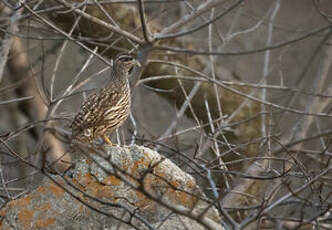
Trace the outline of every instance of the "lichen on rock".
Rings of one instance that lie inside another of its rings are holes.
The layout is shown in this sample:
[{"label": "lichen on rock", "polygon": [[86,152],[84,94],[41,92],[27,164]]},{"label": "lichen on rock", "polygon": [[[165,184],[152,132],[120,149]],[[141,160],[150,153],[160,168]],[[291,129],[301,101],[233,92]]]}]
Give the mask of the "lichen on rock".
[{"label": "lichen on rock", "polygon": [[[42,185],[27,195],[17,200],[10,202],[2,211],[3,218],[2,223],[2,229],[9,229],[13,226],[18,229],[33,229],[37,228],[48,229],[64,229],[69,226],[75,229],[99,229],[119,225],[121,229],[133,229],[133,225],[139,229],[155,228],[160,225],[160,229],[205,229],[202,225],[186,215],[182,215],[181,211],[187,214],[204,212],[203,216],[218,226],[220,219],[215,208],[209,205],[208,199],[202,194],[193,177],[183,171],[168,159],[163,157],[153,150],[143,147],[134,145],[126,147],[104,147],[104,151],[90,154],[77,161],[69,176],[62,177],[58,175],[56,176],[46,177]],[[204,211],[208,207],[208,212]]]}]

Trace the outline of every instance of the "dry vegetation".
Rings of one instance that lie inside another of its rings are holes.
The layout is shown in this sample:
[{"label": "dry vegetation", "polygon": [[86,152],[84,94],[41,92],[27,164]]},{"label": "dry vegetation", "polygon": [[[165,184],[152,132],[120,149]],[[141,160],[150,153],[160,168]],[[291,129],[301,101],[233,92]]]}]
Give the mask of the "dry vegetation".
[{"label": "dry vegetation", "polygon": [[[183,170],[194,177],[205,195],[203,199],[217,209],[219,217],[218,227],[230,229],[331,229],[330,195],[332,121],[332,2],[328,0],[247,0],[196,0],[192,1],[174,0],[81,0],[17,1],[5,0],[0,3],[0,31],[1,35],[0,64],[0,174],[1,192],[0,203],[4,208],[9,202],[29,193],[40,184],[41,179],[51,172],[63,178],[62,172],[70,166],[76,157],[68,150],[71,136],[70,123],[84,98],[107,81],[112,57],[121,51],[135,52],[142,66],[133,70],[130,79],[133,103],[130,118],[112,137],[113,142],[123,145],[142,145],[155,150],[175,163]],[[204,219],[204,215],[191,212],[186,217],[196,220],[202,227],[213,229]],[[154,202],[159,202],[172,212],[177,213],[177,208],[164,205],[162,199],[154,198]],[[148,196],[144,187],[137,186],[137,190]],[[85,153],[87,148],[80,144],[80,149]],[[149,222],[140,216],[138,222]]]}]

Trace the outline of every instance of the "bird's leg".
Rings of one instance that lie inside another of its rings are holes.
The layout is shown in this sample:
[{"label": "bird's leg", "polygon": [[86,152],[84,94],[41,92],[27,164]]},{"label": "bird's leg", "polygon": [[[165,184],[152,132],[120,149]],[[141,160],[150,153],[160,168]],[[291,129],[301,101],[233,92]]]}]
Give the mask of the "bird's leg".
[{"label": "bird's leg", "polygon": [[109,145],[113,146],[113,144],[109,138],[105,133],[103,136],[104,143],[105,142]]}]

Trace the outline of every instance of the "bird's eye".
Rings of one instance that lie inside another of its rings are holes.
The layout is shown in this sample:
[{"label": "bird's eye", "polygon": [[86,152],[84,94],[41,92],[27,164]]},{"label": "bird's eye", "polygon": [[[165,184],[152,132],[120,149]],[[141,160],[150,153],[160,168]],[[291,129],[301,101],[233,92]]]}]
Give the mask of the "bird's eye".
[{"label": "bird's eye", "polygon": [[133,59],[133,57],[127,56],[123,56],[122,58],[121,56],[119,60],[123,61],[121,62],[126,62],[134,60]]}]

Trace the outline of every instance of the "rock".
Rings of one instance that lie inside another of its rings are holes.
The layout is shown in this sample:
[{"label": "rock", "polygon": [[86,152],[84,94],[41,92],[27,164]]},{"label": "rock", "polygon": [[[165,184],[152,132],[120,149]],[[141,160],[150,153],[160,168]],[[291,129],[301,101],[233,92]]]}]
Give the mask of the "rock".
[{"label": "rock", "polygon": [[[48,175],[40,186],[29,194],[16,200],[10,202],[1,211],[2,218],[1,229],[144,229],[208,229],[223,229],[220,224],[220,218],[216,209],[209,205],[207,198],[201,193],[193,177],[183,171],[169,160],[164,158],[156,152],[150,149],[134,145],[127,147],[104,147],[104,151],[88,154],[89,157],[85,157],[77,161],[74,168],[70,172],[70,176],[52,176]],[[203,211],[204,215],[200,216]]]}]

